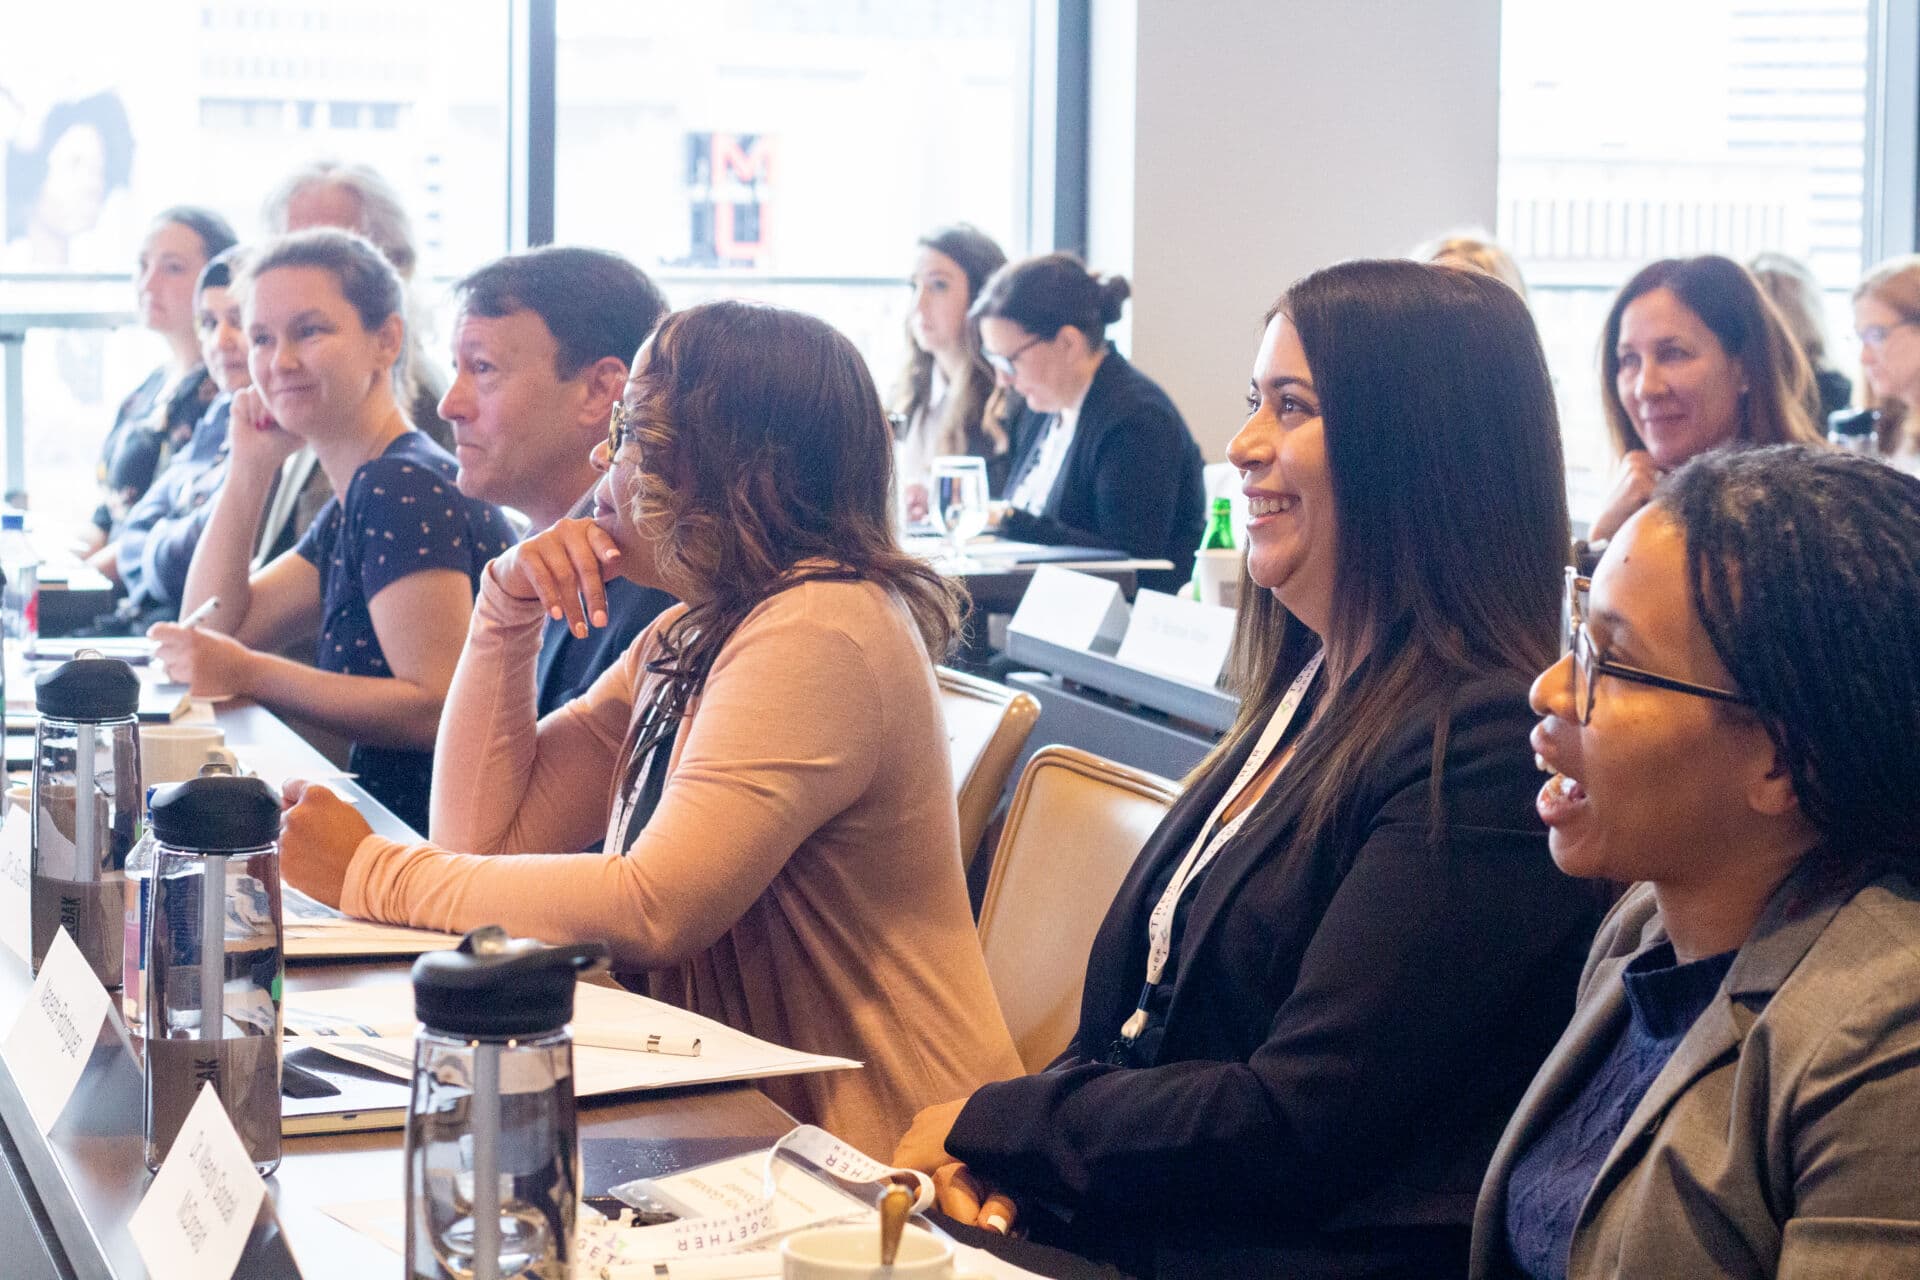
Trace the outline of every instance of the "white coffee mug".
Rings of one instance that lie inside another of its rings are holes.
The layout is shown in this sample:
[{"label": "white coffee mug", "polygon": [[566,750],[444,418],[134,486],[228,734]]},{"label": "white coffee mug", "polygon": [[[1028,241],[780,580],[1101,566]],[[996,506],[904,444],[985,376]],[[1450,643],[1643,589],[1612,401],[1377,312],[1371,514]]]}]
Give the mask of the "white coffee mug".
[{"label": "white coffee mug", "polygon": [[814,1228],[791,1235],[781,1245],[782,1273],[784,1280],[989,1280],[981,1273],[956,1273],[953,1244],[912,1225],[904,1230],[893,1266],[884,1268],[879,1261],[879,1228],[875,1220],[862,1223]]},{"label": "white coffee mug", "polygon": [[150,724],[139,727],[143,784],[149,786],[184,781],[198,776],[202,766],[215,761],[237,768],[237,761],[233,752],[224,746],[224,731],[216,725],[190,724]]}]

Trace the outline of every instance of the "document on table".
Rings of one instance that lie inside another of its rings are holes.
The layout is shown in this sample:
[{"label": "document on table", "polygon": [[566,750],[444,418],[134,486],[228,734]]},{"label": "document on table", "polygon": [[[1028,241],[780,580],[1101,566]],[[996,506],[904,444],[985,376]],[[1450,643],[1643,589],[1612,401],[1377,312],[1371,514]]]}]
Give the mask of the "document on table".
[{"label": "document on table", "polygon": [[452,948],[460,943],[461,935],[373,922],[350,917],[289,885],[282,886],[286,956],[293,959],[405,956]]},{"label": "document on table", "polygon": [[[576,986],[575,1016],[570,1026],[574,1039],[575,1094],[580,1097],[859,1067],[860,1062],[784,1048],[688,1011],[623,990],[582,983]],[[286,1050],[307,1047],[401,1081],[411,1079],[413,1038],[419,1026],[413,1015],[413,989],[408,982],[288,993],[283,1010]],[[692,1056],[603,1047],[610,1043],[630,1043],[636,1032],[700,1040],[700,1054]],[[405,1089],[400,1089],[393,1118],[360,1108],[355,1127],[377,1127],[404,1121]],[[318,1120],[327,1100],[301,1106],[303,1124]],[[293,1100],[285,1099],[282,1112],[291,1121]]]},{"label": "document on table", "polygon": [[351,773],[344,772],[310,748],[289,749],[279,745],[228,742],[242,769],[259,777],[278,790],[291,778],[323,783],[354,777]]}]

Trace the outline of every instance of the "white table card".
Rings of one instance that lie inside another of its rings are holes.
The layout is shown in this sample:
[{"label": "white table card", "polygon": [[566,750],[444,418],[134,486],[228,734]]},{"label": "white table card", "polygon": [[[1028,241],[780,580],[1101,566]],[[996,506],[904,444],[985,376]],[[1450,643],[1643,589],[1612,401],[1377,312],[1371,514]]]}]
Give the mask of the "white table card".
[{"label": "white table card", "polygon": [[39,1130],[44,1134],[52,1128],[77,1085],[109,1009],[110,997],[63,927],[56,934],[26,1002],[0,1050]]},{"label": "white table card", "polygon": [[1036,570],[1009,625],[1009,631],[1017,631],[1043,641],[1077,650],[1111,652],[1127,628],[1128,607],[1117,583],[1093,576],[1052,566],[1041,566]]},{"label": "white table card", "polygon": [[1232,609],[1199,603],[1154,591],[1140,590],[1135,597],[1130,625],[1115,657],[1120,664],[1209,688],[1217,682],[1231,649],[1236,614]]},{"label": "white table card", "polygon": [[23,960],[30,961],[30,892],[31,816],[26,807],[7,801],[4,818],[0,820],[0,942]]},{"label": "white table card", "polygon": [[129,1231],[152,1280],[228,1280],[234,1272],[267,1189],[210,1083],[203,1087],[168,1155],[129,1222]]}]

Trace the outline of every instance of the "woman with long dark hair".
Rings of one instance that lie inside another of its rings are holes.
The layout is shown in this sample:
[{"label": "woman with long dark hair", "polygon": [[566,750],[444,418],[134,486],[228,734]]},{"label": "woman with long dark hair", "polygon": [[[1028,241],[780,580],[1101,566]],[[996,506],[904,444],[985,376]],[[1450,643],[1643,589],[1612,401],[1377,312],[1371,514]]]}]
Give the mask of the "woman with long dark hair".
[{"label": "woman with long dark hair", "polygon": [[1617,294],[1603,328],[1601,355],[1603,406],[1618,463],[1614,483],[1590,529],[1589,545],[1603,544],[1649,497],[1660,477],[1706,451],[1723,446],[1823,442],[1817,422],[1818,396],[1808,361],[1753,277],[1741,264],[1715,254],[1657,261],[1641,269]]},{"label": "woman with long dark hair", "polygon": [[[1019,1069],[972,926],[960,858],[947,740],[933,668],[958,625],[956,590],[894,543],[888,524],[889,432],[866,365],[847,339],[811,316],[719,301],[669,316],[640,352],[605,446],[593,520],[562,520],[490,565],[442,725],[432,827],[453,851],[374,838],[353,810],[313,787],[290,813],[283,846],[291,882],[362,917],[461,930],[492,922],[544,940],[605,939],[619,971],[650,993],[794,1048],[859,1058],[866,1068],[769,1081],[762,1087],[790,1111],[884,1155],[919,1107]],[[602,580],[617,573],[686,602],[662,615],[587,694],[536,722],[533,673],[545,619],[565,618],[578,636],[606,623]],[[581,848],[604,837],[606,854],[506,856],[528,851]]]},{"label": "woman with long dark hair", "polygon": [[1088,963],[1077,1038],[1045,1073],[991,1085],[920,1115],[895,1160],[940,1173],[949,1212],[984,1226],[1016,1209],[1036,1234],[1144,1275],[1187,1266],[1211,1275],[1455,1275],[1464,1267],[1472,1191],[1523,1083],[1565,1024],[1567,993],[1598,917],[1598,899],[1553,868],[1532,802],[1525,682],[1556,650],[1566,510],[1555,412],[1543,356],[1524,302],[1501,281],[1472,272],[1397,261],[1344,263],[1299,280],[1272,309],[1253,368],[1247,421],[1229,447],[1249,500],[1248,589],[1241,604],[1240,718],[1142,851],[1101,927]]},{"label": "woman with long dark hair", "polygon": [[912,274],[913,304],[906,320],[910,352],[894,394],[891,408],[896,420],[895,473],[908,520],[924,520],[928,509],[927,483],[932,461],[938,456],[974,455],[986,459],[990,492],[1002,490],[1011,459],[993,370],[981,352],[978,330],[967,312],[990,276],[1007,261],[996,242],[970,225],[955,224],[921,237]]},{"label": "woman with long dark hair", "polygon": [[1920,1067],[1920,851],[1914,813],[1920,782],[1920,481],[1868,459],[1798,446],[1704,456],[1674,474],[1618,533],[1590,582],[1569,582],[1570,650],[1533,684],[1534,746],[1549,777],[1537,799],[1555,861],[1571,875],[1635,882],[1602,929],[1580,981],[1576,1015],[1514,1115],[1487,1175],[1475,1220],[1474,1277],[1879,1276],[1912,1275],[1920,1252],[1920,1131],[1912,1121]]}]

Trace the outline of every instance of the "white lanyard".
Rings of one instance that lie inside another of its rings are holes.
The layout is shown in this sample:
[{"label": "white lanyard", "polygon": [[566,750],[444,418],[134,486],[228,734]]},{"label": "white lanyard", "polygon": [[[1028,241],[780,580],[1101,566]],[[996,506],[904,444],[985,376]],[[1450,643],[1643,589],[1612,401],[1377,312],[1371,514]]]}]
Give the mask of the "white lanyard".
[{"label": "white lanyard", "polygon": [[1236,835],[1255,806],[1250,805],[1223,827],[1216,827],[1221,816],[1268,760],[1292,722],[1308,688],[1322,664],[1323,652],[1316,652],[1292,682],[1232,785],[1224,792],[1150,914],[1148,925],[1149,949],[1145,983],[1137,1007],[1120,1030],[1121,1039],[1131,1044],[1145,1029],[1147,1022],[1146,1006],[1152,991],[1161,979],[1170,956],[1174,919],[1180,903],[1222,847]]}]

